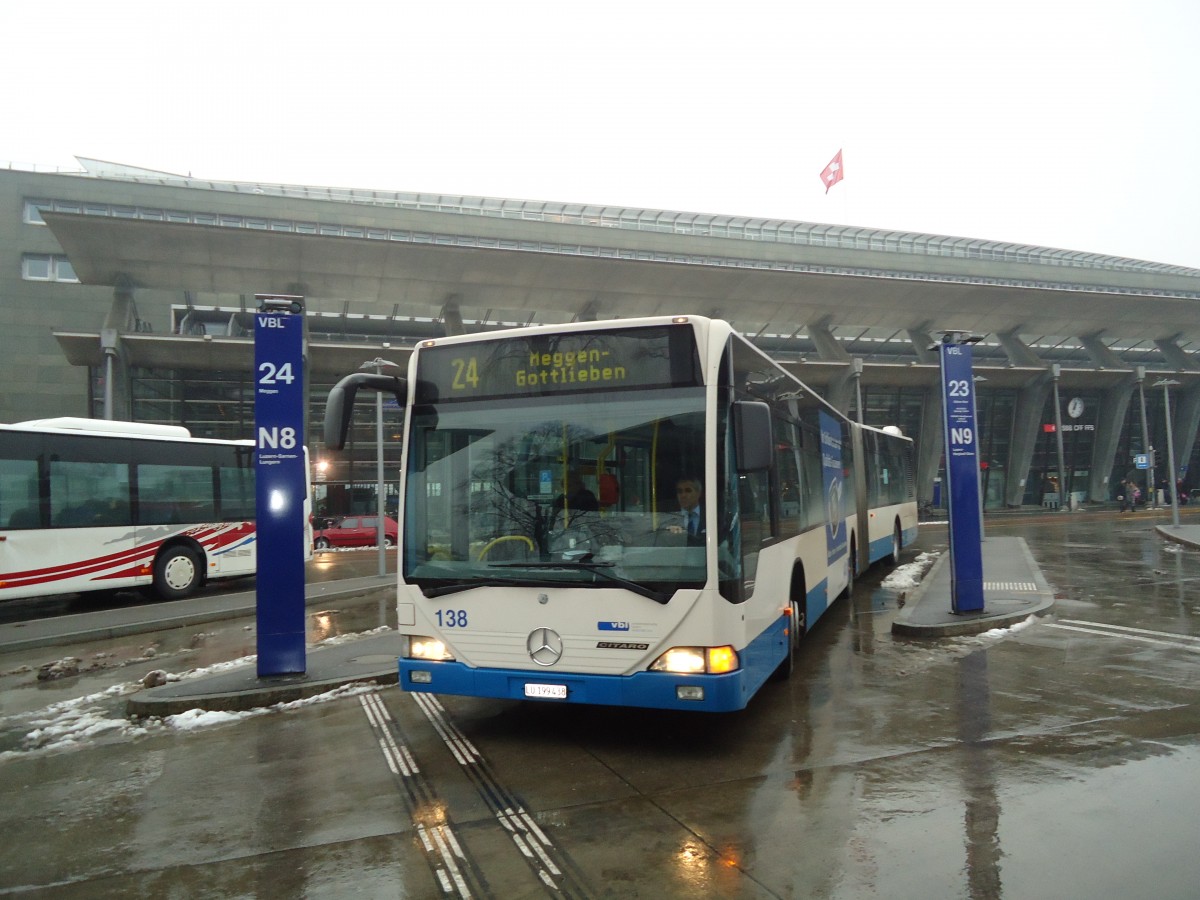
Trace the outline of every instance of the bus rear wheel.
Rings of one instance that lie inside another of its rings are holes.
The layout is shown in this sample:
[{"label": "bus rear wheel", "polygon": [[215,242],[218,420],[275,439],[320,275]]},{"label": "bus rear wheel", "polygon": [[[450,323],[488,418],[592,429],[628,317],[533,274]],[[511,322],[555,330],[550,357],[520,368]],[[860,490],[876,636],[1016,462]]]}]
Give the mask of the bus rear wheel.
[{"label": "bus rear wheel", "polygon": [[160,600],[171,600],[180,599],[191,594],[199,584],[201,577],[201,563],[195,552],[187,547],[177,546],[168,549],[161,553],[155,563],[153,581],[153,591]]}]

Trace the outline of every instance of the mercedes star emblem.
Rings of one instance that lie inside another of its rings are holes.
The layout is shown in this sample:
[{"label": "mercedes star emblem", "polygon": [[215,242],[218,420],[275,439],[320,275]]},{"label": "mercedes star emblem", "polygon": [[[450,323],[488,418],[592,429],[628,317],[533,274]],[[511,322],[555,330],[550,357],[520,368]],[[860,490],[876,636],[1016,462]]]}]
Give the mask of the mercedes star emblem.
[{"label": "mercedes star emblem", "polygon": [[543,627],[536,629],[530,633],[527,639],[527,649],[532,660],[537,664],[544,667],[549,667],[558,662],[562,655],[563,647],[561,637],[553,630]]}]

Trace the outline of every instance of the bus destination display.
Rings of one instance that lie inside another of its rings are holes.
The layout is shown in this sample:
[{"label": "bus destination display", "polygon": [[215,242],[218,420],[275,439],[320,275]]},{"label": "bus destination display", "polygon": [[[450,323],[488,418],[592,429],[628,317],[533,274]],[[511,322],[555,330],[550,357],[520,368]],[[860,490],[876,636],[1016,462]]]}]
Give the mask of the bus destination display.
[{"label": "bus destination display", "polygon": [[619,329],[558,334],[551,336],[540,335],[420,349],[418,380],[435,385],[439,401],[554,394],[567,392],[700,385],[699,364],[691,327],[678,325],[649,329]]}]

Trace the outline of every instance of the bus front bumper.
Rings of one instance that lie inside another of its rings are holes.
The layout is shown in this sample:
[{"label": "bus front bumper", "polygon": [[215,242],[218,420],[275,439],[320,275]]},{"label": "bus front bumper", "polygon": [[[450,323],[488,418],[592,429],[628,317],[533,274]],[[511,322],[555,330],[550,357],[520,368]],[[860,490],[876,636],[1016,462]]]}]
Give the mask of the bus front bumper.
[{"label": "bus front bumper", "polygon": [[399,685],[406,691],[556,703],[607,705],[715,712],[727,712],[744,708],[752,693],[746,681],[744,670],[721,675],[682,675],[654,672],[642,672],[627,676],[614,676],[499,669],[476,669],[459,662],[435,662],[399,659]]}]

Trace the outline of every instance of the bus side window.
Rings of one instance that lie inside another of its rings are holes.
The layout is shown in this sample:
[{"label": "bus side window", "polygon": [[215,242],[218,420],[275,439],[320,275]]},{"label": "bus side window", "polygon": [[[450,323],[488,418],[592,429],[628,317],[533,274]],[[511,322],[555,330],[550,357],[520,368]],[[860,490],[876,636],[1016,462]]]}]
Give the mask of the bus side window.
[{"label": "bus side window", "polygon": [[[212,521],[216,516],[212,467],[208,465],[195,465],[183,463],[167,464],[155,464],[141,463],[136,467],[141,501],[139,519],[140,524],[176,524],[182,521],[195,522]],[[165,503],[154,498],[173,498]]]},{"label": "bus side window", "polygon": [[123,503],[116,497],[109,498],[92,501],[85,505],[85,511],[80,524],[98,526],[120,525],[128,522],[129,516],[129,508],[127,500]]},{"label": "bus side window", "polygon": [[4,522],[6,527],[13,529],[24,529],[40,527],[40,516],[38,502],[38,467],[35,459],[1,459],[0,464],[0,522]]},{"label": "bus side window", "polygon": [[130,500],[129,469],[127,464],[63,460],[50,460],[51,527],[76,527],[125,524],[129,519]]},{"label": "bus side window", "polygon": [[255,517],[255,470],[251,467],[229,467],[223,466],[219,468],[221,516],[226,521],[241,519],[252,521]]},{"label": "bus side window", "polygon": [[30,508],[18,509],[10,516],[7,527],[11,529],[27,529],[39,527],[38,516],[36,510]]}]

